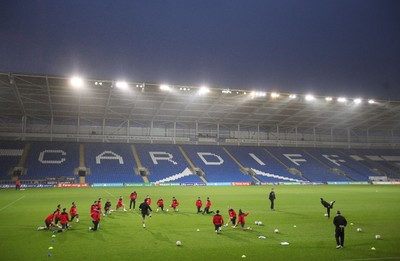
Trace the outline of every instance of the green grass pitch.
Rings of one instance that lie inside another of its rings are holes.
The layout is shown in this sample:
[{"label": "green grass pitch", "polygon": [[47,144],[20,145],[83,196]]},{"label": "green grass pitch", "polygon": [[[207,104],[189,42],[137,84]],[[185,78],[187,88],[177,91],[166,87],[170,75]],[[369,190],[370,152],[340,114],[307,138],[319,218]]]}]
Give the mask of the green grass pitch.
[{"label": "green grass pitch", "polygon": [[[400,260],[400,186],[359,185],[333,186],[322,185],[320,186],[275,186],[276,196],[276,211],[269,210],[268,194],[271,186],[237,187],[149,187],[28,189],[20,191],[9,189],[0,190],[0,232],[1,260],[192,260],[353,260]],[[136,189],[139,203],[148,193],[153,201],[152,206],[155,211],[155,203],[160,196],[169,205],[173,195],[180,201],[179,212],[157,213],[153,212],[153,216],[146,219],[147,227],[143,229],[139,211],[118,212],[102,218],[98,232],[88,231],[88,226],[92,225],[89,210],[93,201],[101,197],[104,205],[106,199],[111,199],[114,209],[119,195],[124,196],[124,203],[128,206],[130,193]],[[221,211],[225,220],[228,221],[227,206],[231,206],[238,212],[239,208],[250,213],[245,222],[253,229],[249,231],[224,227],[221,234],[216,234],[211,220],[213,215],[196,214],[195,201],[199,195],[204,203],[207,196],[211,198],[213,204],[211,209]],[[80,219],[79,223],[72,222],[72,229],[64,233],[57,233],[54,238],[51,231],[37,231],[37,226],[43,226],[45,217],[51,213],[59,202],[69,211],[72,201],[76,201]],[[349,223],[346,229],[345,248],[336,250],[332,220],[336,210],[341,210]],[[319,201],[321,196],[328,201],[336,200],[331,219],[324,217],[325,210]],[[263,226],[255,226],[254,221],[263,221]],[[174,245],[177,240],[183,242],[181,247]],[[377,234],[382,235],[380,240],[374,239]],[[289,242],[287,246],[280,245],[281,242]],[[275,228],[279,229],[279,234],[274,233]],[[357,232],[358,227],[362,228],[362,232]],[[258,238],[265,235],[265,239]]]}]

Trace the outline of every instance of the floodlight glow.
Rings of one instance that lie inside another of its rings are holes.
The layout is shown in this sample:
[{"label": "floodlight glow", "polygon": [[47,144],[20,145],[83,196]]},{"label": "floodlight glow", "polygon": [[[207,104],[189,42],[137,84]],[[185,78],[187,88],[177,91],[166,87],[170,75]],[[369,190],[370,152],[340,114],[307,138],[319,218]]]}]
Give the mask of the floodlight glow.
[{"label": "floodlight glow", "polygon": [[313,101],[315,98],[313,95],[309,94],[305,96],[305,100],[308,101]]},{"label": "floodlight glow", "polygon": [[354,103],[357,104],[361,103],[362,101],[362,99],[360,98],[356,98],[355,100],[354,98]]},{"label": "floodlight glow", "polygon": [[368,101],[369,104],[374,104],[376,102],[372,99],[371,99],[369,100]]},{"label": "floodlight glow", "polygon": [[223,88],[222,93],[226,94],[230,94],[231,92],[231,90],[229,89],[224,89]]},{"label": "floodlight glow", "polygon": [[325,97],[325,100],[328,101],[332,101],[334,99],[331,97]]},{"label": "floodlight glow", "polygon": [[275,92],[272,92],[271,95],[272,98],[276,98],[280,96],[280,94]]},{"label": "floodlight glow", "polygon": [[339,102],[343,103],[347,101],[348,100],[344,97],[340,97],[336,100]]},{"label": "floodlight glow", "polygon": [[70,84],[74,87],[82,87],[83,85],[83,80],[79,77],[72,77],[70,80]]},{"label": "floodlight glow", "polygon": [[171,91],[172,90],[170,86],[168,85],[160,85],[160,89],[164,91]]},{"label": "floodlight glow", "polygon": [[203,87],[200,88],[198,92],[199,95],[203,95],[209,92],[210,91],[208,87],[203,86]]},{"label": "floodlight glow", "polygon": [[294,99],[298,96],[295,94],[290,94],[289,97],[290,99]]},{"label": "floodlight glow", "polygon": [[128,84],[124,81],[117,81],[115,86],[118,88],[122,89],[124,90],[128,88]]},{"label": "floodlight glow", "polygon": [[251,93],[253,97],[265,97],[266,96],[266,92],[253,91],[252,93]]}]

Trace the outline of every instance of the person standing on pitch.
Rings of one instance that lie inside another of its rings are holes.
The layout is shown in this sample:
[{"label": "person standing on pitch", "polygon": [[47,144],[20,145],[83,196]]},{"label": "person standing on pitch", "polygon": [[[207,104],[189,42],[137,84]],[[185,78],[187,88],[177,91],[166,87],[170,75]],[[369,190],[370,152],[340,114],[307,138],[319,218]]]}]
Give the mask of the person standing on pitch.
[{"label": "person standing on pitch", "polygon": [[276,198],[274,190],[274,188],[272,188],[270,193],[269,194],[269,199],[271,203],[270,208],[271,210],[275,210],[274,207],[274,202]]},{"label": "person standing on pitch", "polygon": [[215,215],[213,217],[213,223],[215,227],[215,232],[217,233],[222,231],[222,225],[224,224],[224,220],[222,216],[219,214],[220,212],[221,211],[217,210]]},{"label": "person standing on pitch", "polygon": [[333,223],[335,226],[335,237],[337,245],[336,248],[339,249],[344,247],[344,230],[347,224],[347,221],[345,217],[340,214],[342,213],[338,210],[336,213],[336,215],[333,221]]},{"label": "person standing on pitch", "polygon": [[143,202],[140,204],[139,208],[141,211],[142,216],[142,220],[143,228],[145,228],[146,227],[145,222],[145,217],[147,216],[151,217],[151,215],[150,211],[152,211],[151,207],[150,206],[147,202],[148,200],[146,197]]},{"label": "person standing on pitch", "polygon": [[322,198],[320,198],[321,202],[321,203],[327,210],[327,217],[330,218],[330,209],[332,209],[335,202],[336,201],[331,201],[331,203],[329,203]]},{"label": "person standing on pitch", "polygon": [[135,191],[131,193],[130,196],[130,204],[129,211],[131,211],[133,205],[133,209],[135,209],[136,202],[137,196],[137,195],[136,191]]}]

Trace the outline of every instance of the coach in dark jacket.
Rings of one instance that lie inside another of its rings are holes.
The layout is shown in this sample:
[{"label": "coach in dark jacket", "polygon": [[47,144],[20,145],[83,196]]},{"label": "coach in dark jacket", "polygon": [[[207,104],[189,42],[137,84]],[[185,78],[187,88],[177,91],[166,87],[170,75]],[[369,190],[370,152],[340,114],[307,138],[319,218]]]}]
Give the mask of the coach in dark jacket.
[{"label": "coach in dark jacket", "polygon": [[335,237],[337,245],[336,248],[338,249],[343,248],[344,244],[344,232],[346,225],[347,227],[347,222],[346,218],[342,216],[340,211],[338,210],[336,213],[336,215],[333,221],[333,223],[335,226]]}]

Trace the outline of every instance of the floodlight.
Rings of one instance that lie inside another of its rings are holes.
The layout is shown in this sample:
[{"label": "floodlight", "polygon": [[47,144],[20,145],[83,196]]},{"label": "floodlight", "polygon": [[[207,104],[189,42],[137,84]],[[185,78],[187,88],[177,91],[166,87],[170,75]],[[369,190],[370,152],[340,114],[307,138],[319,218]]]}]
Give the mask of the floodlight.
[{"label": "floodlight", "polygon": [[372,99],[371,99],[369,100],[368,101],[369,104],[374,104],[376,102]]},{"label": "floodlight", "polygon": [[160,85],[160,89],[164,91],[171,91],[171,87],[168,85]]},{"label": "floodlight", "polygon": [[222,93],[226,94],[230,94],[231,92],[231,90],[229,89],[224,89],[223,88]]},{"label": "floodlight", "polygon": [[290,99],[294,99],[298,96],[295,94],[290,94],[289,97]]},{"label": "floodlight", "polygon": [[325,97],[325,100],[328,101],[332,101],[334,99],[331,97]]},{"label": "floodlight", "polygon": [[252,94],[252,97],[265,97],[266,96],[266,92],[254,91],[250,94]]},{"label": "floodlight", "polygon": [[348,100],[344,97],[340,97],[336,100],[339,102],[343,103],[347,101]]},{"label": "floodlight", "polygon": [[354,98],[354,103],[357,104],[361,103],[362,101],[362,99],[360,98],[356,98],[355,100]]},{"label": "floodlight", "polygon": [[70,79],[70,84],[74,87],[82,87],[83,85],[83,80],[79,77],[75,76]]},{"label": "floodlight", "polygon": [[117,81],[115,85],[116,87],[124,90],[128,88],[128,84],[124,81]]},{"label": "floodlight", "polygon": [[315,99],[315,97],[313,95],[309,94],[308,93],[305,97],[306,102],[307,101],[311,101]]},{"label": "floodlight", "polygon": [[272,98],[276,98],[280,96],[280,94],[275,92],[272,92],[271,95]]},{"label": "floodlight", "polygon": [[209,92],[210,91],[208,87],[203,86],[199,89],[198,93],[199,95],[203,95]]}]

